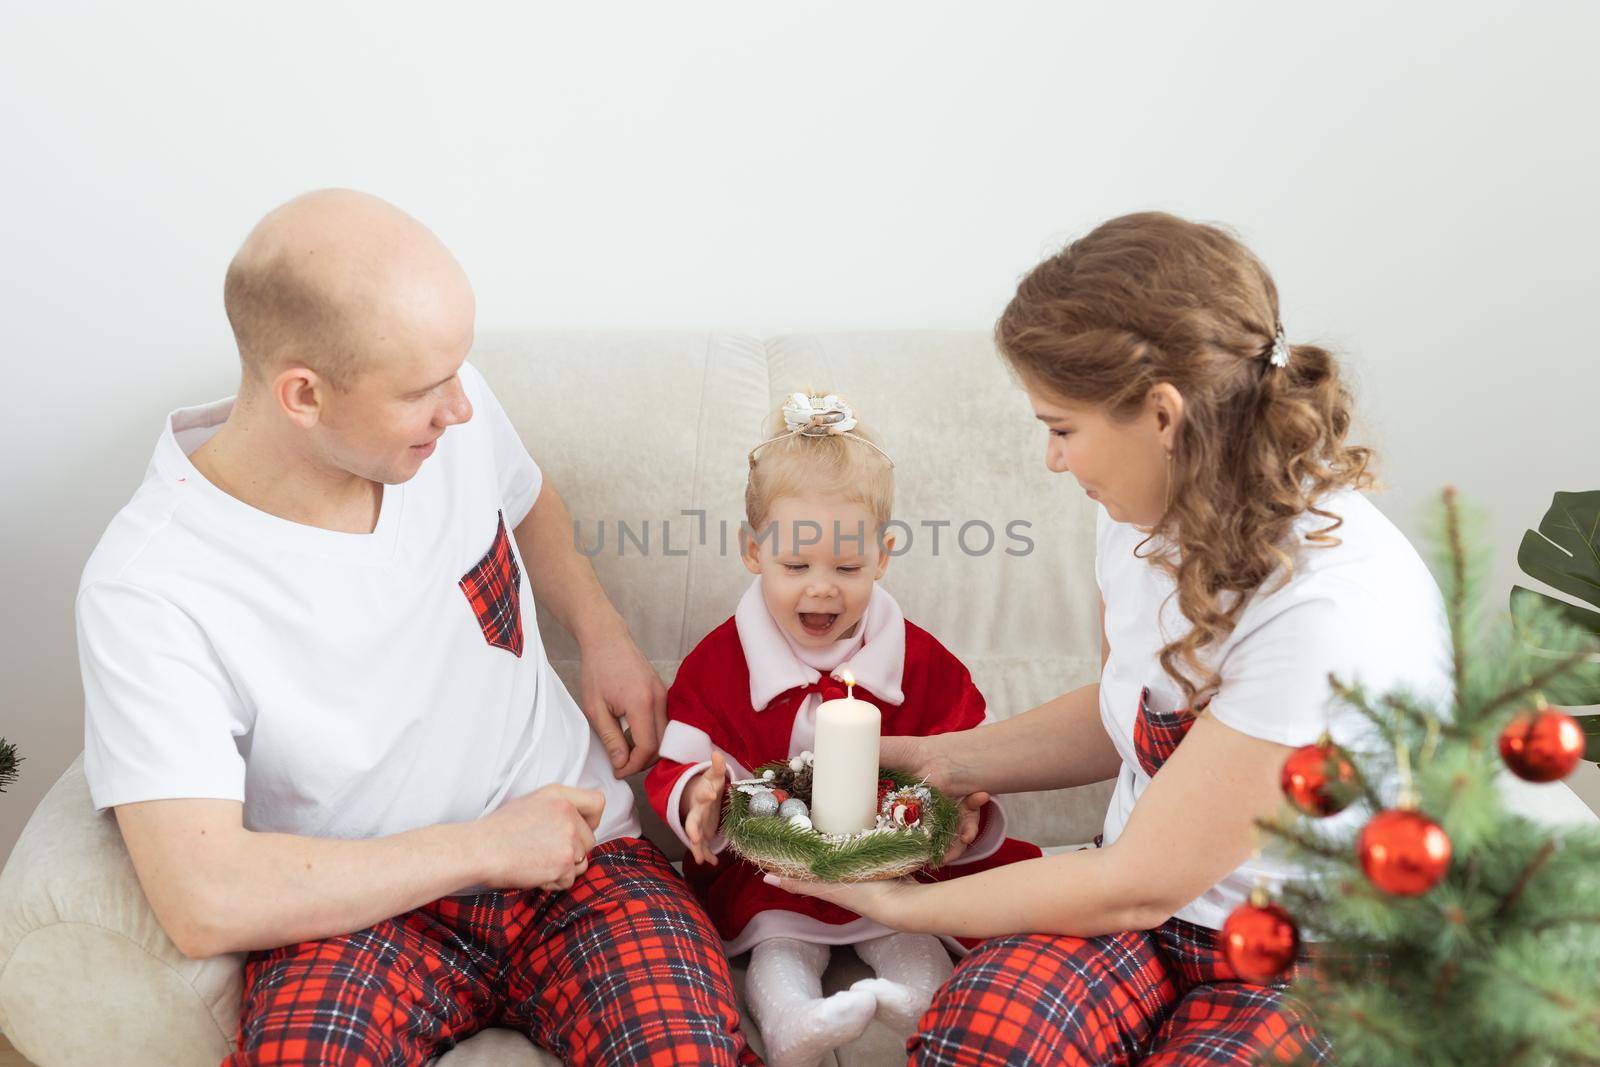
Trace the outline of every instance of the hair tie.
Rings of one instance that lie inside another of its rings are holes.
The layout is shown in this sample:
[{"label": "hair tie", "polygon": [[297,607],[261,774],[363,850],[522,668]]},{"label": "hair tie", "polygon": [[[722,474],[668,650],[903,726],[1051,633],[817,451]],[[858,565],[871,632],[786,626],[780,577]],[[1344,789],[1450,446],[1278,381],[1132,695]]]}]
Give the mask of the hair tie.
[{"label": "hair tie", "polygon": [[1273,366],[1281,368],[1286,367],[1289,361],[1291,350],[1280,322],[1276,327],[1276,331],[1269,357],[1269,363]]},{"label": "hair tie", "polygon": [[755,466],[757,452],[768,444],[797,435],[811,437],[844,436],[865,444],[877,451],[893,468],[894,462],[883,449],[865,438],[851,432],[858,424],[852,408],[835,394],[821,396],[797,392],[790,395],[782,410],[787,431],[761,442],[749,452],[750,466]]}]

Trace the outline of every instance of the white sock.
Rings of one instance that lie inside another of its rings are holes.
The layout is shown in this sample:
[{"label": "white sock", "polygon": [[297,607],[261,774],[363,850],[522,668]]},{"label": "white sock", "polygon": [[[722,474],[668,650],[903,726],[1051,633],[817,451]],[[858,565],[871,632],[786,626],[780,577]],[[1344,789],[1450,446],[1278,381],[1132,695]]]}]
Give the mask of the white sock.
[{"label": "white sock", "polygon": [[877,1003],[876,1017],[897,1034],[909,1037],[937,991],[953,973],[953,964],[943,943],[935,936],[924,934],[895,933],[858,943],[854,946],[858,954],[873,970],[878,977],[859,980],[850,988],[872,993]]},{"label": "white sock", "polygon": [[789,938],[777,938],[762,942],[753,949],[747,973],[746,999],[764,1040],[769,1067],[816,1067],[826,1053],[860,1037],[874,1017],[878,1001],[868,992],[851,989],[823,998],[820,979],[829,959],[829,947]]}]

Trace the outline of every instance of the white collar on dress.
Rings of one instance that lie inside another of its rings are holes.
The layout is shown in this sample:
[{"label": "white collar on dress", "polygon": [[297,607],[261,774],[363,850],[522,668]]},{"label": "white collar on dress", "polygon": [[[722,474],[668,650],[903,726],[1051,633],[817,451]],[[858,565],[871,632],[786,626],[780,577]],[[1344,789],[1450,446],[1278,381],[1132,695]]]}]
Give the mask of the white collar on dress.
[{"label": "white collar on dress", "polygon": [[[809,685],[821,678],[821,671],[803,661],[766,606],[758,575],[741,599],[735,613],[736,627],[749,671],[751,706],[759,712],[777,696],[794,688]],[[904,702],[902,687],[906,643],[904,616],[895,599],[876,582],[867,608],[852,638],[838,644],[846,646],[842,659],[854,676],[856,682],[877,698],[895,706]],[[827,655],[832,649],[816,650]]]}]

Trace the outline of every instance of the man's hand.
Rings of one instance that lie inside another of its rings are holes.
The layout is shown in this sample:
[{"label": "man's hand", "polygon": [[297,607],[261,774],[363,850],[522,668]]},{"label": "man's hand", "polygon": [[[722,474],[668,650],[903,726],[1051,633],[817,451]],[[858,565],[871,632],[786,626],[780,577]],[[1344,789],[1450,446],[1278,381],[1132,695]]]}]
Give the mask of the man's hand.
[{"label": "man's hand", "polygon": [[[666,690],[660,679],[623,627],[581,645],[581,707],[607,751],[617,779],[626,778],[654,762],[666,724]],[[627,722],[628,732],[624,734],[619,719]]]},{"label": "man's hand", "polygon": [[[580,707],[609,754],[616,778],[624,778],[646,767],[655,759],[666,720],[666,689],[633,641],[622,619],[607,598],[588,559],[575,546],[575,529],[569,509],[548,479],[544,479],[533,507],[514,530],[536,603],[550,611],[578,641],[581,660]],[[624,719],[632,736],[632,752],[620,724]]]},{"label": "man's hand", "polygon": [[720,751],[713,751],[710,767],[698,775],[682,792],[680,802],[680,816],[691,851],[696,861],[703,864],[716,865],[717,858],[710,848],[719,826],[727,777],[724,757]]},{"label": "man's hand", "polygon": [[594,833],[604,810],[604,798],[601,792],[554,784],[514,799],[476,821],[486,883],[493,888],[536,889],[554,891],[569,889],[586,868],[588,852],[595,846]]}]

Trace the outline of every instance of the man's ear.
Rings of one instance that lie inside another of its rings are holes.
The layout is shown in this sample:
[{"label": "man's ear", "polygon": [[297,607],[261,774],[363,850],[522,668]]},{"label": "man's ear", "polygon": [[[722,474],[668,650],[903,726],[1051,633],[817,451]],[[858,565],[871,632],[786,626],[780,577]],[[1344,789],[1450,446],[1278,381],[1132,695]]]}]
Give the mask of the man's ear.
[{"label": "man's ear", "polygon": [[1182,423],[1184,412],[1184,399],[1182,393],[1169,382],[1161,382],[1152,387],[1147,400],[1154,422],[1156,433],[1164,450],[1170,455],[1174,449],[1179,428]]},{"label": "man's ear", "polygon": [[317,372],[302,365],[291,364],[279,373],[272,381],[272,395],[279,406],[290,419],[307,430],[317,423],[324,411],[327,396],[331,390],[328,382]]},{"label": "man's ear", "polygon": [[759,544],[757,540],[749,536],[749,530],[745,524],[741,523],[739,529],[739,539],[741,560],[750,572],[757,575],[761,575],[761,565],[759,555]]}]

